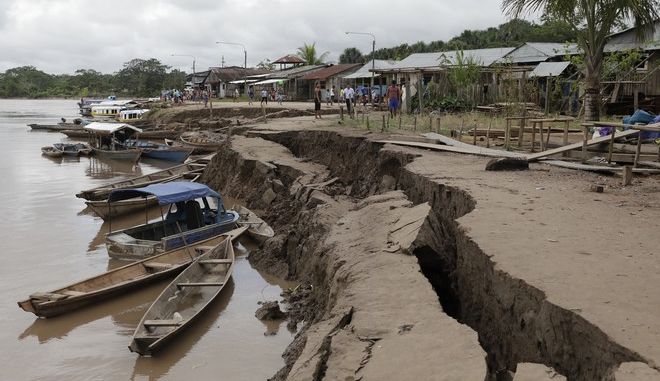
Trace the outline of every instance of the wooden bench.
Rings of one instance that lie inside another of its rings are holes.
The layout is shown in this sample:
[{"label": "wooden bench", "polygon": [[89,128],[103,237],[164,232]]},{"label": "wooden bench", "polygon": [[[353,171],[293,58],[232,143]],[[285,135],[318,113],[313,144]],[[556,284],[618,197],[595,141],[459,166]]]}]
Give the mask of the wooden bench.
[{"label": "wooden bench", "polygon": [[192,287],[220,287],[224,285],[224,283],[220,282],[191,282],[187,283],[177,283],[177,288]]},{"label": "wooden bench", "polygon": [[204,260],[200,260],[197,262],[203,265],[206,264],[231,264],[233,261],[230,259],[202,259]]},{"label": "wooden bench", "polygon": [[167,319],[159,319],[157,320],[145,320],[143,324],[146,327],[174,327],[182,325],[184,322],[183,320]]}]

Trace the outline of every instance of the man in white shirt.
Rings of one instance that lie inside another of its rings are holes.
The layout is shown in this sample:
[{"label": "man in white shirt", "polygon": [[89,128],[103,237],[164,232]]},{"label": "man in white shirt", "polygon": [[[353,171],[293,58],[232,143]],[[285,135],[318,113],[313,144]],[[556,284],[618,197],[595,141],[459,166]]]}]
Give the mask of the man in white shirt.
[{"label": "man in white shirt", "polygon": [[350,83],[344,90],[344,97],[346,101],[347,109],[347,111],[351,117],[352,119],[353,117],[353,108],[355,95],[355,91],[351,86]]}]

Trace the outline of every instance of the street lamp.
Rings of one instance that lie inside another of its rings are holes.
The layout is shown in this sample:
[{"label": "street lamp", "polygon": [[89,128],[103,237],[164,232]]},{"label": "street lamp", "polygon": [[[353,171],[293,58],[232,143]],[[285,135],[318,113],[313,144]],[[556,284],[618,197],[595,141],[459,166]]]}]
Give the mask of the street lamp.
[{"label": "street lamp", "polygon": [[372,71],[371,88],[373,92],[373,90],[375,79],[374,81],[375,71],[374,73],[375,67],[375,49],[376,39],[374,34],[365,32],[354,32],[348,31],[344,33],[347,35],[351,34],[362,35],[366,35],[371,36],[373,40],[372,43]]},{"label": "street lamp", "polygon": [[216,44],[235,45],[240,46],[243,48],[244,52],[244,68],[248,69],[247,68],[247,53],[246,49],[244,45],[240,43],[230,42],[217,41]]},{"label": "street lamp", "polygon": [[193,59],[192,64],[193,74],[192,72],[191,82],[194,88],[194,80],[196,71],[195,68],[196,57],[192,55],[182,54],[171,54],[171,56],[186,57],[190,57]]}]

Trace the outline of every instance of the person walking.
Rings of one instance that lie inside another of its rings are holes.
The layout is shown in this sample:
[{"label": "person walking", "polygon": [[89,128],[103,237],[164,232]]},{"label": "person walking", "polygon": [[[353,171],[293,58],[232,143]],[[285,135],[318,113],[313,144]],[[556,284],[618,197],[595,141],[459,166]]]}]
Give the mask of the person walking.
[{"label": "person walking", "polygon": [[282,105],[284,96],[284,94],[283,90],[280,86],[277,90],[277,101],[279,105]]},{"label": "person walking", "polygon": [[238,102],[238,99],[240,95],[238,88],[235,88],[234,91],[234,95],[233,99],[234,103]]},{"label": "person walking", "polygon": [[390,118],[394,118],[398,112],[400,95],[401,97],[400,91],[396,84],[396,80],[393,80],[391,84],[387,90],[388,103],[390,114]]},{"label": "person walking", "polygon": [[355,93],[354,89],[352,88],[350,84],[348,84],[346,88],[344,90],[344,97],[346,102],[347,110],[347,111],[351,118],[353,118],[354,101]]},{"label": "person walking", "polygon": [[314,93],[315,113],[315,119],[321,119],[320,111],[321,109],[321,99],[322,95],[321,88],[319,83],[317,83],[315,87]]},{"label": "person walking", "polygon": [[254,100],[254,90],[253,86],[250,86],[248,89],[248,97],[249,105],[252,105]]},{"label": "person walking", "polygon": [[265,103],[266,107],[268,103],[268,91],[264,88],[262,88],[261,93],[261,101],[260,105],[263,106],[265,101]]}]

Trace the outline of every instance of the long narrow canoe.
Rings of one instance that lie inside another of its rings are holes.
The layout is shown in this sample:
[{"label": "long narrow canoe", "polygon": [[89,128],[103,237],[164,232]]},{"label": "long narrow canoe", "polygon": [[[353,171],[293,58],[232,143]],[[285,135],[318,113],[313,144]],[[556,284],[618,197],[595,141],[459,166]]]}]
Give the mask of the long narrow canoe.
[{"label": "long narrow canoe", "polygon": [[252,239],[259,243],[261,243],[274,236],[274,231],[266,222],[244,206],[239,206],[234,209],[239,213],[239,217],[238,225],[245,226],[248,228],[247,232]]},{"label": "long narrow canoe", "polygon": [[129,349],[144,356],[150,356],[195,320],[218,296],[231,277],[235,259],[231,237],[203,254],[194,261],[167,286],[147,311],[136,328]]},{"label": "long narrow canoe", "polygon": [[139,187],[143,187],[151,184],[167,182],[183,179],[193,179],[201,174],[208,161],[193,161],[188,163],[183,164],[149,174],[115,182],[79,192],[76,196],[91,201],[98,201],[107,199],[110,192],[115,189]]},{"label": "long narrow canoe", "polygon": [[116,295],[166,277],[172,276],[181,271],[203,252],[206,248],[223,242],[229,237],[236,237],[244,232],[246,228],[240,228],[222,235],[185,247],[174,250],[133,263],[72,284],[49,292],[40,292],[32,294],[28,299],[18,302],[19,307],[40,317],[51,317],[70,312],[91,304],[97,303]]}]

